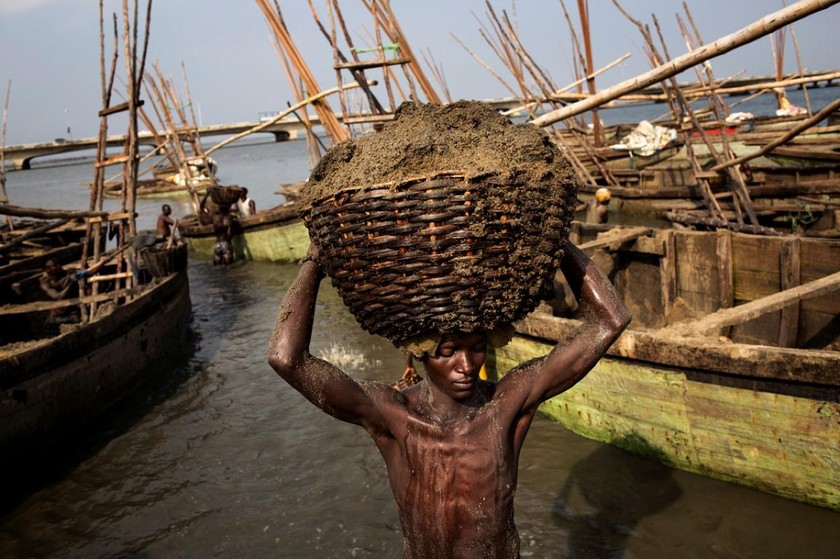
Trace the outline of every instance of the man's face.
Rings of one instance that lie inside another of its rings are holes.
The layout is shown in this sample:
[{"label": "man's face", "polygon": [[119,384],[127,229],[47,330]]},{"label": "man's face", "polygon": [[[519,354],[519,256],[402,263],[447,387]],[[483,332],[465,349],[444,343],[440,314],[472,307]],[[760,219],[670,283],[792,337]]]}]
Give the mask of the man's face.
[{"label": "man's face", "polygon": [[442,339],[435,354],[426,357],[423,361],[428,380],[434,384],[437,388],[455,400],[461,401],[467,399],[472,393],[475,387],[480,370],[486,359],[487,339],[485,334],[481,333],[447,336]]}]

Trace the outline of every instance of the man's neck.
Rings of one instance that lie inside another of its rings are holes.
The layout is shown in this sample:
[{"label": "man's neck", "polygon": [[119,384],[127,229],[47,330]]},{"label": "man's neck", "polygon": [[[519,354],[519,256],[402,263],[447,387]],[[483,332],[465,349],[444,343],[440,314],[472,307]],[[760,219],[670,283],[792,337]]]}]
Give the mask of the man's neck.
[{"label": "man's neck", "polygon": [[433,383],[426,379],[422,384],[420,392],[420,402],[424,413],[431,419],[440,423],[449,423],[459,421],[474,413],[481,404],[476,390],[466,400],[455,400],[436,387]]}]

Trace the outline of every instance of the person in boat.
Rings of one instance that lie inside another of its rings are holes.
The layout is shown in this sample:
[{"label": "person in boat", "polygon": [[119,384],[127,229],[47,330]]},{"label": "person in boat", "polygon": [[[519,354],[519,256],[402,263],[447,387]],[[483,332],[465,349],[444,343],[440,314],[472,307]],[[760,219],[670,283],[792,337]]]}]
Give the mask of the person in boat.
[{"label": "person in boat", "polygon": [[162,204],[161,213],[157,219],[156,232],[158,240],[167,240],[173,235],[173,229],[177,227],[178,222],[171,217],[172,210],[169,204]]},{"label": "person in boat", "polygon": [[[77,275],[65,269],[54,259],[48,259],[45,263],[43,271],[39,280],[39,286],[42,292],[52,301],[58,301],[71,298],[78,294]],[[81,313],[77,306],[71,305],[50,310],[46,321],[47,329],[57,329],[60,324],[79,322]]]},{"label": "person in boat", "polygon": [[568,241],[560,268],[579,299],[583,319],[577,332],[556,346],[547,356],[517,366],[496,383],[478,377],[485,361],[488,344],[501,345],[507,341],[501,331],[430,335],[433,344],[422,343],[414,347],[425,370],[425,378],[401,391],[389,384],[371,381],[357,381],[327,361],[314,357],[309,350],[319,284],[325,275],[319,263],[319,251],[312,245],[279,309],[269,348],[268,363],[285,381],[323,411],[339,419],[363,427],[374,440],[384,460],[398,510],[405,543],[405,558],[519,558],[519,536],[513,520],[520,450],[540,404],[565,391],[585,377],[629,323],[631,316],[611,284],[584,253]]},{"label": "person in boat", "polygon": [[212,223],[216,237],[216,241],[213,251],[213,265],[229,265],[233,262],[234,258],[232,243],[234,221],[231,212],[230,205],[220,205],[212,217]]},{"label": "person in boat", "polygon": [[608,220],[609,205],[611,200],[611,191],[606,188],[599,188],[596,192],[594,198],[576,207],[575,212],[585,211],[585,222],[593,224],[606,224]]},{"label": "person in boat", "polygon": [[240,198],[237,202],[237,209],[239,217],[248,217],[256,213],[256,206],[255,201],[248,197],[248,189],[243,187],[241,190]]}]

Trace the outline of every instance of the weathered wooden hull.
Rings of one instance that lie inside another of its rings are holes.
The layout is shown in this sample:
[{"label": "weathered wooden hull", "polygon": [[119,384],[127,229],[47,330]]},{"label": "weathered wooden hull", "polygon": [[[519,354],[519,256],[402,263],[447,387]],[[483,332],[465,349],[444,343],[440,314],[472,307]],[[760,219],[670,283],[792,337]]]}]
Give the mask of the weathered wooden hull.
[{"label": "weathered wooden hull", "polygon": [[[305,255],[309,245],[308,231],[293,208],[277,208],[240,220],[235,230],[232,242],[235,259],[292,263],[300,260]],[[216,240],[212,225],[202,225],[195,223],[180,227],[182,237],[188,245],[191,252],[208,257],[212,255]]]},{"label": "weathered wooden hull", "polygon": [[[840,403],[837,389],[812,389],[794,390],[789,394],[771,391],[772,383],[756,389],[756,381],[727,375],[717,376],[707,371],[639,360],[605,357],[589,375],[571,390],[544,404],[540,410],[575,433],[662,461],[672,467],[743,485],[840,511]],[[490,373],[507,371],[511,366],[548,353],[554,343],[518,334],[506,348],[494,350],[489,367]],[[748,359],[738,365],[747,370],[761,365]],[[840,370],[840,354],[829,360],[835,371]]]},{"label": "weathered wooden hull", "polygon": [[157,280],[132,301],[121,305],[112,312],[78,329],[41,341],[29,344],[17,351],[4,351],[0,356],[0,448],[4,456],[17,455],[25,450],[42,450],[88,424],[117,402],[143,381],[146,373],[165,362],[183,354],[187,345],[191,307],[187,271],[182,271],[161,280]]},{"label": "weathered wooden hull", "polygon": [[[816,278],[830,278],[840,267],[840,244],[834,241],[756,238],[746,235],[661,231],[642,242],[618,251],[614,281],[634,316],[634,322],[584,380],[567,392],[544,404],[541,410],[576,433],[657,459],[670,466],[840,511],[840,353],[838,349],[840,302],[836,289],[824,291],[703,336],[690,329],[719,308],[737,309],[740,304],[765,302],[782,287],[807,284]],[[556,342],[573,332],[576,321],[553,315],[544,308],[516,325],[517,334],[508,346],[492,351],[488,361],[490,374],[502,375],[516,364],[547,354]],[[750,245],[762,251],[751,254]]]}]

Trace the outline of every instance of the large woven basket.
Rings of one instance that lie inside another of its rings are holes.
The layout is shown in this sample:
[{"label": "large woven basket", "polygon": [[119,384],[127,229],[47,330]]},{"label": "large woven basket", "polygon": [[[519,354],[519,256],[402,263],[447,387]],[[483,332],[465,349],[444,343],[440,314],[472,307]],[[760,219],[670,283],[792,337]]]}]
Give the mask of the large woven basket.
[{"label": "large woven basket", "polygon": [[231,205],[237,202],[241,196],[242,188],[235,186],[211,186],[209,189],[210,197],[216,204],[223,205]]},{"label": "large woven basket", "polygon": [[550,184],[536,185],[512,184],[492,175],[470,180],[461,175],[450,173],[375,186],[343,188],[335,195],[315,202],[302,214],[312,240],[319,248],[324,268],[350,311],[365,330],[383,336],[397,344],[416,336],[438,333],[489,331],[522,318],[537,306],[552,283],[572,215],[568,194]]},{"label": "large woven basket", "polygon": [[188,260],[188,250],[186,244],[180,244],[171,246],[161,243],[140,250],[140,254],[146,267],[154,278],[163,278],[186,268]]}]

